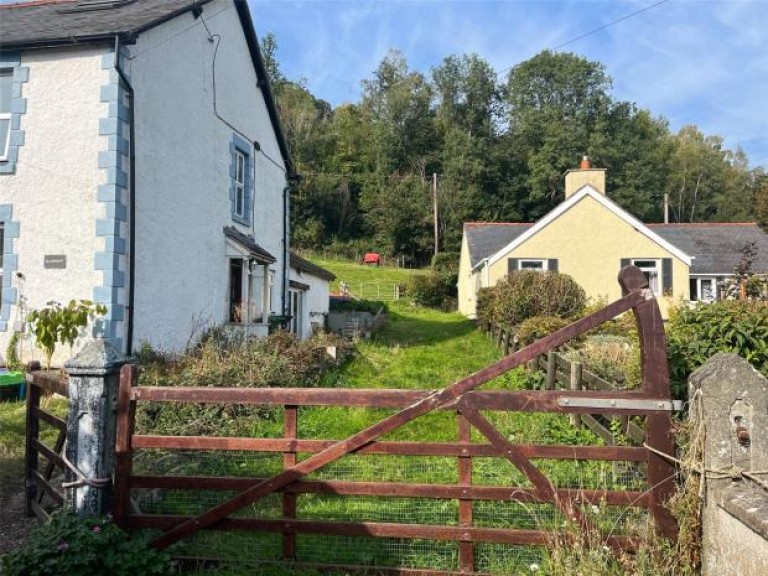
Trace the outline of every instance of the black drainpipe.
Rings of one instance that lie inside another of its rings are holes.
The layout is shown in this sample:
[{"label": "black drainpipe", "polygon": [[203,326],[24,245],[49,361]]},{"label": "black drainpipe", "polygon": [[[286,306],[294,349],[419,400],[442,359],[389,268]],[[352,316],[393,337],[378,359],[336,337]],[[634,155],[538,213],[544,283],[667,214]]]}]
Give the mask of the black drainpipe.
[{"label": "black drainpipe", "polygon": [[129,103],[128,116],[129,134],[129,224],[128,273],[128,295],[127,314],[126,351],[128,355],[133,354],[134,318],[135,257],[136,231],[135,220],[136,216],[135,161],[135,113],[134,109],[135,101],[133,87],[121,67],[119,61],[119,53],[120,41],[119,36],[115,35],[115,62],[114,66],[125,89]]}]

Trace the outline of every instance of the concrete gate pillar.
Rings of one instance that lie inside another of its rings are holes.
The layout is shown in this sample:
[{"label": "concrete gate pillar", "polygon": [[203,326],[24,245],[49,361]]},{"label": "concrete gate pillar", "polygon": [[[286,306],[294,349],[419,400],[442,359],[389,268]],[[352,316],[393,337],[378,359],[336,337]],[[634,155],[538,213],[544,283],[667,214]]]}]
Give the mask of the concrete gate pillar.
[{"label": "concrete gate pillar", "polygon": [[82,517],[102,516],[108,513],[111,505],[112,485],[111,481],[115,463],[116,408],[120,369],[128,360],[106,339],[97,339],[87,343],[79,353],[65,364],[65,370],[69,376],[69,410],[67,422],[66,457],[79,472],[68,471],[67,479],[73,489],[67,490],[66,506]]}]

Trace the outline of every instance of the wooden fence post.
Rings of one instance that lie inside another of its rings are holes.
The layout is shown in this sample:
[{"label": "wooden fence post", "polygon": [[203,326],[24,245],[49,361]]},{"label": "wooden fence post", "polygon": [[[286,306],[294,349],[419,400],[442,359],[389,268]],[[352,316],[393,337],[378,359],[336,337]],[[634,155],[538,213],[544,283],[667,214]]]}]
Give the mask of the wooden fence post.
[{"label": "wooden fence post", "polygon": [[[298,410],[296,405],[286,405],[284,408],[284,438],[287,440],[295,440],[297,437],[298,423]],[[282,510],[284,519],[296,519],[297,495],[293,493],[283,493],[282,498]],[[296,560],[296,538],[295,533],[289,532],[283,532],[283,557],[287,560]],[[297,455],[295,449],[291,448],[283,452],[283,468],[287,469],[297,465]]]},{"label": "wooden fence post", "polygon": [[508,331],[504,331],[502,340],[503,352],[505,356],[509,354],[510,348],[510,335]]},{"label": "wooden fence post", "polygon": [[[582,380],[582,364],[579,362],[571,362],[570,367],[571,367],[570,376],[570,391],[581,390]],[[581,426],[581,416],[578,414],[571,414],[571,424],[576,427]]]},{"label": "wooden fence post", "polygon": [[[25,469],[26,507],[26,515],[30,517],[34,516],[33,503],[37,501],[37,483],[35,476],[39,463],[39,456],[34,444],[39,438],[39,420],[35,414],[40,404],[40,388],[32,384],[29,378],[26,385],[26,446]],[[27,367],[28,372],[39,371],[41,367],[39,362],[30,362]]]},{"label": "wooden fence post", "polygon": [[551,350],[547,352],[547,360],[546,383],[546,389],[551,390],[555,389],[556,381],[556,355],[554,351]]},{"label": "wooden fence post", "polygon": [[117,400],[117,424],[115,450],[114,497],[113,514],[117,525],[125,530],[127,526],[127,519],[130,512],[130,478],[133,472],[133,455],[132,440],[134,428],[136,402],[131,399],[131,390],[138,382],[138,369],[135,365],[126,364],[121,368]]},{"label": "wooden fence post", "polygon": [[[471,442],[471,426],[467,419],[461,414],[457,412],[458,424],[458,440],[462,447],[462,455],[458,460],[458,482],[460,486],[467,487],[472,486],[472,459],[469,453],[468,446]],[[470,573],[474,572],[474,547],[472,541],[459,541],[459,571]],[[471,528],[473,521],[473,499],[459,499],[459,527],[464,528]]]}]

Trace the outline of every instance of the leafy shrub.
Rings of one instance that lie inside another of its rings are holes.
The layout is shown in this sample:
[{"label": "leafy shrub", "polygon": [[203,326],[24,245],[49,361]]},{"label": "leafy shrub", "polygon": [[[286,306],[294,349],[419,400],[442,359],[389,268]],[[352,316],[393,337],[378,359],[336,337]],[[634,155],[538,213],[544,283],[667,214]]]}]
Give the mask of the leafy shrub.
[{"label": "leafy shrub", "polygon": [[431,266],[434,271],[439,273],[458,274],[460,254],[455,252],[441,252],[433,256]]},{"label": "leafy shrub", "polygon": [[388,309],[386,304],[382,301],[368,300],[359,300],[334,298],[330,300],[329,310],[332,312],[368,312],[376,315],[381,309],[386,313]]},{"label": "leafy shrub", "polygon": [[600,334],[586,339],[582,346],[568,352],[568,360],[581,362],[585,369],[610,382],[616,382],[627,388],[632,389],[637,387],[641,384],[640,353],[639,343],[636,339]]},{"label": "leafy shrub", "polygon": [[96,316],[103,316],[108,311],[103,304],[95,304],[88,300],[71,300],[66,306],[54,301],[48,302],[46,307],[39,310],[32,310],[27,317],[27,321],[31,323],[31,330],[35,337],[36,345],[46,356],[46,368],[50,369],[51,360],[57,344],[67,344],[72,347],[81,329],[87,326],[89,320]]},{"label": "leafy shrub", "polygon": [[6,349],[5,362],[6,368],[10,371],[23,371],[25,368],[23,362],[19,359],[18,348],[22,333],[14,331],[10,338]]},{"label": "leafy shrub", "polygon": [[[328,372],[341,364],[348,354],[338,354],[336,360],[327,353],[326,346],[335,346],[344,350],[351,348],[350,344],[332,335],[319,334],[306,341],[298,341],[288,332],[278,332],[266,338],[250,342],[234,343],[215,329],[195,348],[181,356],[172,358],[144,349],[140,357],[147,362],[141,365],[140,385],[153,386],[263,387],[316,387]],[[249,435],[254,419],[276,419],[278,410],[272,407],[218,404],[201,405],[191,404],[141,403],[137,412],[137,428],[143,432],[153,431],[157,433],[223,436]]]},{"label": "leafy shrub", "polygon": [[428,274],[416,276],[411,281],[408,292],[414,303],[427,307],[449,309],[455,309],[456,304],[457,290],[456,284],[457,278],[455,274],[432,271]]},{"label": "leafy shrub", "polygon": [[534,316],[523,321],[518,327],[515,335],[518,343],[522,346],[526,346],[541,338],[550,334],[568,325],[569,321],[563,318],[547,316]]},{"label": "leafy shrub", "polygon": [[478,318],[483,322],[496,324],[506,328],[512,328],[520,324],[525,320],[537,316],[544,316],[566,318],[579,315],[586,305],[586,293],[570,276],[553,272],[543,272],[524,270],[514,272],[492,288],[481,290],[478,299]]},{"label": "leafy shrub", "polygon": [[671,378],[673,382],[673,390],[678,397],[685,397],[688,376],[717,352],[733,352],[743,357],[764,374],[768,375],[768,303],[744,301],[720,301],[708,304],[700,304],[691,308],[683,306],[674,310],[667,325],[668,353]]},{"label": "leafy shrub", "polygon": [[37,576],[92,576],[106,574],[113,576],[159,576],[174,573],[169,554],[151,548],[145,540],[137,537],[131,538],[108,519],[82,519],[68,513],[54,514],[50,522],[34,530],[23,547],[2,557],[2,572],[8,576],[27,576],[33,574]]}]

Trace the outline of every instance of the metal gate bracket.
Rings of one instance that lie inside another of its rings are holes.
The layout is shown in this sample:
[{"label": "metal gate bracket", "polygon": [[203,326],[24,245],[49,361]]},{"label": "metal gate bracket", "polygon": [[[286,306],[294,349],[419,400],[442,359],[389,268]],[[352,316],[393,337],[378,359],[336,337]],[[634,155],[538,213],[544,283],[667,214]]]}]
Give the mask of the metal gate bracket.
[{"label": "metal gate bracket", "polygon": [[613,408],[624,410],[649,412],[647,411],[673,411],[673,403],[669,400],[636,399],[618,398],[614,399],[596,398],[574,397],[561,397],[557,403],[562,407],[587,408],[603,409]]}]

